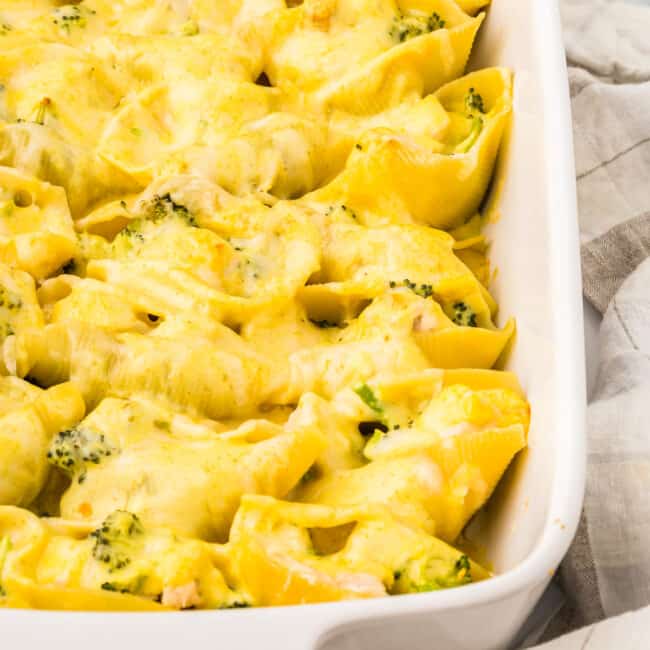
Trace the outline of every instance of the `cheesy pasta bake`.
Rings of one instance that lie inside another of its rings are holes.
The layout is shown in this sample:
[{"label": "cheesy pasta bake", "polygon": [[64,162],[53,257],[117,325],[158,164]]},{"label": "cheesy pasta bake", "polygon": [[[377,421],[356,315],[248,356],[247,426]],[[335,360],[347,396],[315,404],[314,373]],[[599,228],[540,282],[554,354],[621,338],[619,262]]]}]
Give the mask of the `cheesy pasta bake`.
[{"label": "cheesy pasta bake", "polygon": [[526,444],[530,408],[514,375],[500,369],[516,329],[512,319],[498,328],[481,210],[512,104],[511,72],[498,68],[464,72],[488,0],[90,0],[68,4],[55,0],[0,0],[0,607],[79,610],[152,610],[282,605],[405,594],[455,587],[490,577],[489,565],[462,536],[466,524],[488,499],[513,458]]}]

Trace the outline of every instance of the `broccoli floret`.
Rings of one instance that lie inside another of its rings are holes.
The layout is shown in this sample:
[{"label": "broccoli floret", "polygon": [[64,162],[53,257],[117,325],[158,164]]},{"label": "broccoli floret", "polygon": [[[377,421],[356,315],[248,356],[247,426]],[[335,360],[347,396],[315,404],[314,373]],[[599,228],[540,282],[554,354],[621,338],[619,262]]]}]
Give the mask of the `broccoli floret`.
[{"label": "broccoli floret", "polygon": [[197,227],[198,225],[194,217],[186,207],[181,204],[175,203],[169,193],[161,196],[155,196],[151,201],[141,204],[145,216],[140,218],[132,219],[129,223],[117,236],[113,242],[113,250],[125,247],[125,250],[131,250],[134,246],[138,248],[140,244],[144,243],[147,235],[156,231],[156,226],[151,224],[159,224],[168,219],[179,219],[188,226]]},{"label": "broccoli floret", "polygon": [[[131,579],[123,581],[108,581],[104,582],[99,586],[102,590],[125,594],[125,593],[136,594],[136,595],[141,594],[142,587],[146,581],[146,576],[142,575],[138,575]],[[154,600],[160,601],[162,594],[161,594]],[[112,572],[110,568],[108,572]]]},{"label": "broccoli floret", "polygon": [[131,241],[143,243],[144,241],[144,236],[142,232],[141,233],[142,226],[146,223],[146,219],[134,219],[119,233],[118,237],[122,237]]},{"label": "broccoli floret", "polygon": [[407,593],[432,591],[460,586],[472,582],[471,567],[468,555],[460,555],[456,560],[442,557],[426,557],[412,562],[403,568],[394,572],[394,584],[391,593]]},{"label": "broccoli floret", "polygon": [[477,327],[477,315],[467,304],[461,301],[455,302],[452,307],[453,313],[452,319],[457,325],[469,327]]},{"label": "broccoli floret", "polygon": [[154,221],[156,221],[173,216],[179,217],[185,221],[191,226],[197,227],[197,223],[194,217],[184,205],[174,202],[170,194],[168,193],[162,196],[156,195],[146,207],[148,217]]},{"label": "broccoli floret", "polygon": [[462,555],[455,564],[455,571],[457,575],[463,574],[463,576],[471,576],[471,569],[469,559],[467,555]]},{"label": "broccoli floret", "polygon": [[72,478],[77,477],[78,484],[85,480],[87,464],[99,464],[104,459],[117,453],[117,447],[108,440],[105,435],[88,428],[77,427],[60,432],[54,439],[47,454],[48,461],[53,465],[58,467]]},{"label": "broccoli floret", "polygon": [[479,137],[483,129],[485,119],[481,116],[486,113],[483,97],[471,87],[466,95],[464,100],[466,117],[472,121],[468,134],[454,149],[454,153],[466,153],[471,149]]},{"label": "broccoli floret", "polygon": [[366,384],[364,384],[354,390],[355,392],[370,409],[379,414],[383,414],[384,411],[383,407],[371,388]]},{"label": "broccoli floret", "polygon": [[[106,565],[109,573],[122,569],[130,564],[133,556],[137,551],[144,534],[144,528],[140,520],[135,514],[122,510],[117,510],[107,517],[101,526],[90,534],[94,541],[92,553],[94,559]],[[108,590],[121,591],[123,587],[127,591],[131,590],[125,586],[118,588],[116,583],[103,583],[102,588]]]},{"label": "broccoli floret", "polygon": [[429,33],[445,27],[445,21],[435,12],[428,16],[424,15],[413,15],[407,16],[400,14],[395,17],[389,33],[392,39],[396,42],[401,43],[421,35]]},{"label": "broccoli floret", "polygon": [[[423,283],[419,285],[413,282],[412,282],[407,278],[402,281],[401,284],[412,291],[417,295],[423,298],[428,298],[432,296],[434,292],[433,290],[433,286],[430,284]],[[390,281],[389,284],[390,288],[395,288],[401,285],[395,281]]]},{"label": "broccoli floret", "polygon": [[459,586],[470,583],[472,580],[470,563],[467,555],[461,555],[457,561],[444,573],[436,574],[436,571],[442,570],[442,566],[438,567],[434,565],[429,567],[432,576],[431,580],[421,583],[418,587],[418,591],[428,591]]},{"label": "broccoli floret", "polygon": [[72,27],[84,28],[87,23],[87,15],[95,14],[96,10],[69,4],[59,7],[54,10],[54,16],[53,20],[54,24],[65,31],[69,34]]},{"label": "broccoli floret", "polygon": [[474,115],[474,113],[478,112],[485,115],[485,110],[484,101],[481,95],[475,91],[475,90],[472,86],[465,97],[465,105],[467,114],[470,116]]},{"label": "broccoli floret", "polygon": [[465,139],[456,146],[454,152],[457,153],[467,153],[474,145],[478,139],[483,129],[483,119],[480,117],[473,117],[472,124],[469,133]]}]

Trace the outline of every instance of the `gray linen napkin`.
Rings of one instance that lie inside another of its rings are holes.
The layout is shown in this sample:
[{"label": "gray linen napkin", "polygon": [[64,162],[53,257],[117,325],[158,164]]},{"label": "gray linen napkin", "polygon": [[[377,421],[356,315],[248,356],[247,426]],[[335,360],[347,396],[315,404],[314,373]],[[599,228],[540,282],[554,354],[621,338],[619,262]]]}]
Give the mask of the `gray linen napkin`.
[{"label": "gray linen napkin", "polygon": [[[635,0],[561,0],[572,102],[582,250],[584,296],[604,317],[601,325],[598,376],[588,409],[588,480],[583,516],[575,540],[558,576],[568,602],[546,631],[545,639],[650,603],[650,258],[650,136],[650,1]],[[650,643],[636,646],[630,638],[648,639],[629,623],[645,616],[645,634],[650,626],[650,611],[627,618],[628,625],[608,621],[543,646],[547,648],[647,648]],[[611,634],[626,635],[631,644]]]}]

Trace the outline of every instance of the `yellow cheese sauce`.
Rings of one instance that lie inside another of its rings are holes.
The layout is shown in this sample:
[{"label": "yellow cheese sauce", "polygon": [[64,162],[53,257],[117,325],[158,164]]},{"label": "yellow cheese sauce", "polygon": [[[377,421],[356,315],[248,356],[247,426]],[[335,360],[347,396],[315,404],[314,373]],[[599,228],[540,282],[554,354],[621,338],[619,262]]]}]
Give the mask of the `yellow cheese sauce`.
[{"label": "yellow cheese sauce", "polygon": [[54,0],[0,0],[0,607],[87,610],[209,609],[293,604],[386,596],[453,588],[491,577],[462,536],[465,526],[490,496],[515,455],[526,446],[530,409],[515,375],[499,369],[516,333],[513,318],[498,324],[481,207],[512,106],[512,78],[505,68],[464,72],[488,0],[174,0],[85,0],[66,5]]}]

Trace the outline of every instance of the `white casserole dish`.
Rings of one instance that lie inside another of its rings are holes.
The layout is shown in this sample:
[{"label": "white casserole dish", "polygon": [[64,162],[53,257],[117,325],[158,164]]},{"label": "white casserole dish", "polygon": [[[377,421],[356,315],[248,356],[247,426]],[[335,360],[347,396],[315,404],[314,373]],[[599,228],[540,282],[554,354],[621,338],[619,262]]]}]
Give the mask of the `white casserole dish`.
[{"label": "white casserole dish", "polygon": [[495,197],[501,217],[491,228],[492,260],[499,270],[494,289],[503,317],[514,314],[518,322],[517,342],[508,366],[518,373],[531,401],[533,414],[529,449],[516,460],[485,512],[470,527],[484,546],[498,576],[485,582],[445,591],[372,600],[280,608],[158,614],[67,613],[0,610],[1,647],[24,650],[40,650],[45,643],[50,650],[107,650],[154,647],[158,650],[176,650],[184,646],[230,650],[423,650],[493,650],[507,648],[544,590],[571,542],[579,517],[583,497],[585,462],[584,406],[585,402],[582,309],[570,110],[558,7],[554,0],[495,0],[483,27],[470,68],[504,65],[516,71],[514,120],[497,173]]}]

